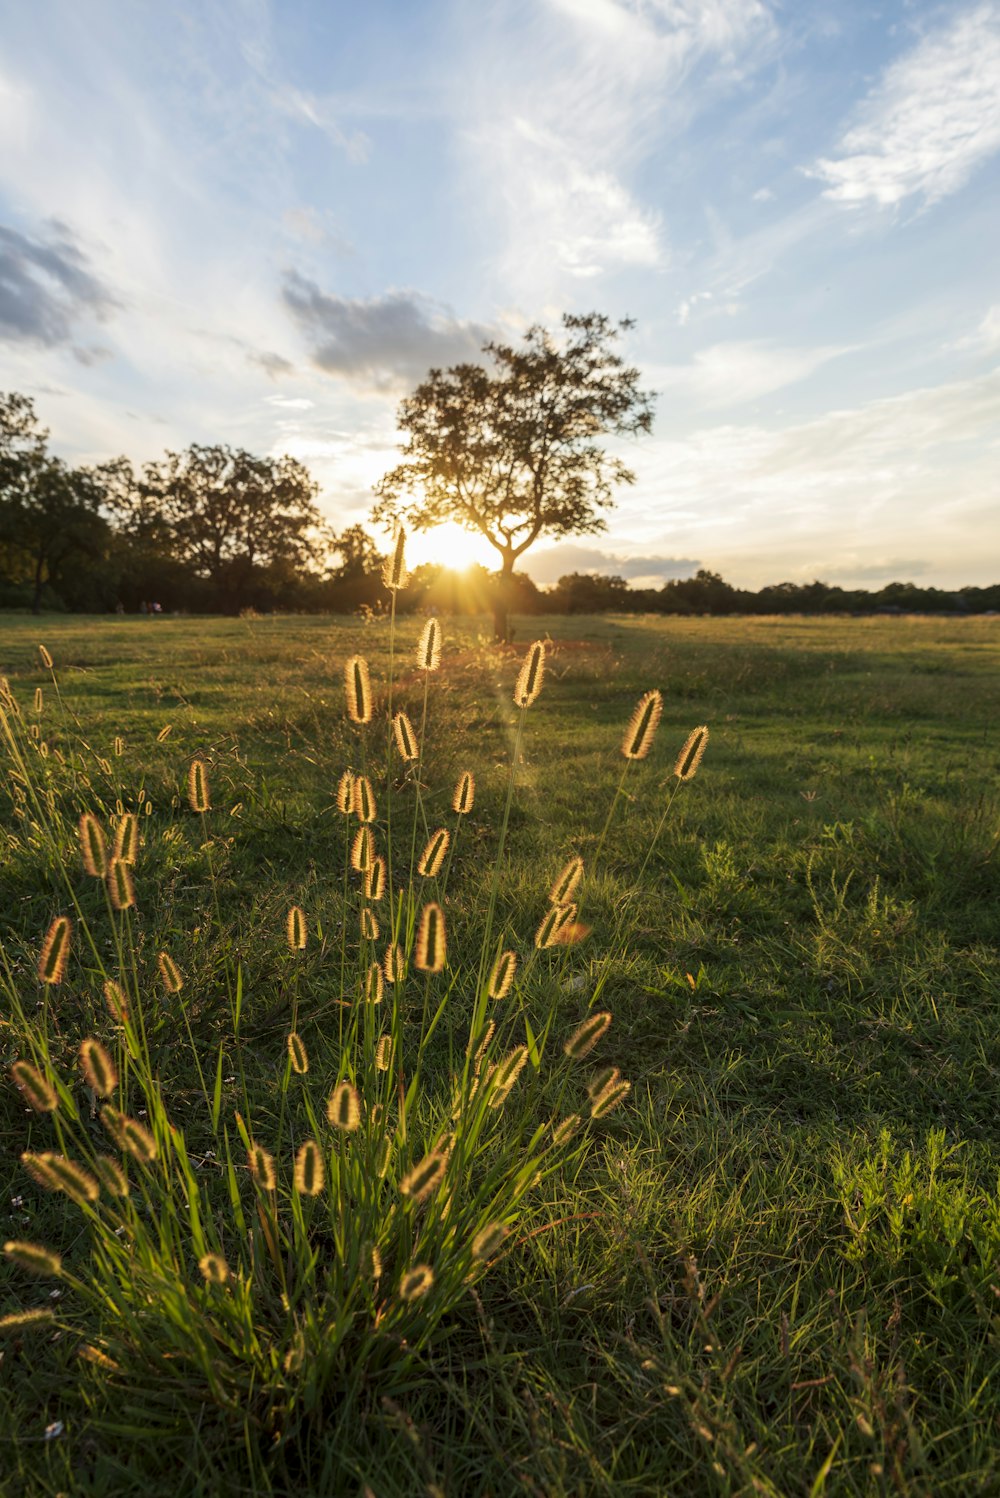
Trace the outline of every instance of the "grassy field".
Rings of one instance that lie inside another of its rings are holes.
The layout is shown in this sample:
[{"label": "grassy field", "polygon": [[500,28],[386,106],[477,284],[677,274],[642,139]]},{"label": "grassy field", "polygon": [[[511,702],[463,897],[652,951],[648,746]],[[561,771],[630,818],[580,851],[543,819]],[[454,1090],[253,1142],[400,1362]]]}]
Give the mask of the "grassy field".
[{"label": "grassy field", "polygon": [[[5,1238],[45,1245],[63,1259],[56,1279],[0,1261],[0,1316],[43,1310],[46,1320],[8,1326],[0,1350],[0,1493],[14,1494],[652,1494],[998,1494],[1000,1308],[1000,890],[1000,620],[522,619],[515,650],[489,647],[484,623],[446,621],[442,668],[426,677],[413,662],[420,621],[397,626],[391,690],[422,740],[419,772],[387,747],[388,624],[330,620],[17,619],[0,623],[0,667],[14,695],[0,794],[0,1129]],[[113,1146],[98,1092],[81,1078],[77,1055],[86,1036],[101,1039],[121,1078],[113,1103],[142,1124],[135,1149],[113,1136],[133,1184],[128,1199],[44,1190],[19,1157],[60,1151],[90,1167]],[[375,845],[396,850],[377,943],[359,936],[360,878],[344,862],[359,823],[337,809],[344,768],[367,772],[378,803]],[[364,975],[385,946],[391,899],[407,946],[430,898],[447,918],[448,968],[387,987],[381,1006],[363,1002]],[[110,838],[125,812],[140,813],[135,907],[115,913],[81,863],[76,822],[89,810]],[[578,944],[536,951],[532,942],[560,868],[580,854],[579,921],[594,929]],[[639,695],[656,686],[665,704],[651,754],[623,770],[622,735]],[[535,626],[553,630],[542,694],[521,716],[511,690]],[[375,720],[359,728],[344,714],[344,661],[358,652],[371,663]],[[72,950],[62,983],[38,981],[41,938],[59,914],[73,916]],[[446,877],[420,880],[411,858],[438,825],[455,832]],[[474,1050],[485,1043],[483,1075],[525,1046],[524,1070],[505,1097],[478,1089]],[[678,785],[671,771],[685,737],[702,723],[712,734],[696,778]],[[490,1001],[483,978],[500,943],[520,957],[512,994]],[[614,1022],[584,1060],[566,1056],[563,1043],[587,1016],[607,1010]],[[588,1093],[616,1066],[632,1089],[611,1112],[588,1120]],[[5,1079],[26,1058],[59,1096],[47,1112]],[[291,1163],[310,1137],[320,1140],[327,1181],[314,1197]],[[361,1125],[326,1122],[326,1097],[342,1082],[360,1092]],[[418,1199],[399,1185],[435,1149],[446,1177]],[[276,1155],[275,1189],[249,1168],[244,1134]],[[451,796],[464,769],[476,774],[475,807],[458,825]],[[205,763],[212,810],[190,809],[191,760]],[[101,994],[108,976],[120,982],[131,1018],[116,1024]],[[183,991],[167,993],[156,961],[166,950],[183,973]],[[289,907],[305,913],[306,949],[288,948]],[[583,1115],[572,1139],[553,1144],[551,1121]],[[426,1294],[405,1279],[419,1261],[435,1272]],[[301,1075],[287,1047],[294,1028],[309,1056]],[[475,1234],[498,1227],[494,1252],[470,1250]]]}]

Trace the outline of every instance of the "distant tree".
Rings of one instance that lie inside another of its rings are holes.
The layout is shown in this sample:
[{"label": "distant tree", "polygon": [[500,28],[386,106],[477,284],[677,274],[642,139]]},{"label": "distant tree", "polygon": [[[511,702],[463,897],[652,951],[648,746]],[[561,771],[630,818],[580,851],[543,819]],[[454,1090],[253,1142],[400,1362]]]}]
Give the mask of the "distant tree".
[{"label": "distant tree", "polygon": [[326,553],[329,540],[315,501],[319,489],[303,465],[292,457],[262,458],[241,449],[193,444],[183,453],[168,451],[162,461],[145,466],[143,484],[148,524],[166,522],[176,555],[213,584],[220,605],[234,610],[254,601],[254,589],[285,588],[292,578]]},{"label": "distant tree", "polygon": [[331,574],[341,580],[356,579],[380,572],[384,558],[372,536],[358,523],[331,537],[331,550],[340,555],[341,561]]},{"label": "distant tree", "polygon": [[601,314],[564,315],[561,346],[541,325],[529,328],[519,349],[492,341],[482,351],[492,359],[492,369],[469,363],[432,371],[399,408],[398,425],[405,435],[404,460],[376,486],[375,522],[391,526],[402,520],[423,531],[449,520],[482,534],[497,552],[500,565],[494,611],[495,637],[506,640],[515,563],[539,537],[592,534],[607,528],[600,511],[612,505],[614,485],[634,483],[634,473],[599,444],[602,437],[651,431],[653,395],[639,389],[639,370],[626,366],[612,347],[629,320],[615,324]]}]

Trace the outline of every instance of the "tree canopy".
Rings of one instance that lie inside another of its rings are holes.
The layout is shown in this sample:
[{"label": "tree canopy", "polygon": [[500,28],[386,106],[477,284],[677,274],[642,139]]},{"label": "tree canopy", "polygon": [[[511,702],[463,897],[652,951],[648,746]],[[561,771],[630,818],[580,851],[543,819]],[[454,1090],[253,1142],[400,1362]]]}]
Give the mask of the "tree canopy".
[{"label": "tree canopy", "polygon": [[635,474],[602,444],[601,438],[650,432],[653,395],[639,388],[640,371],[625,364],[613,346],[630,321],[615,323],[599,313],[562,316],[563,337],[559,342],[541,325],[529,327],[519,348],[493,341],[483,346],[493,368],[467,362],[442,371],[435,368],[399,408],[398,426],[405,435],[404,461],[384,476],[377,487],[372,519],[390,527],[403,521],[423,531],[450,520],[483,535],[498,553],[500,580],[495,615],[498,636],[506,637],[506,587],[519,558],[540,537],[592,534],[607,528],[602,511],[612,505],[615,486],[634,483]]}]

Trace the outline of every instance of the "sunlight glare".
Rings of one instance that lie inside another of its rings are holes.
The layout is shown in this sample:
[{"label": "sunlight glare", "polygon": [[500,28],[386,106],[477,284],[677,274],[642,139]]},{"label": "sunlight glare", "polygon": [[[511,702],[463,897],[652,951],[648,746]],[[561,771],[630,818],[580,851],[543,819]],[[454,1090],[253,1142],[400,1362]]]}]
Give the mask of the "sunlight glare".
[{"label": "sunlight glare", "polygon": [[499,555],[482,535],[466,530],[454,522],[446,522],[426,532],[408,531],[406,546],[408,565],[412,568],[428,562],[438,564],[456,571],[463,571],[478,563],[493,571],[499,564]]}]

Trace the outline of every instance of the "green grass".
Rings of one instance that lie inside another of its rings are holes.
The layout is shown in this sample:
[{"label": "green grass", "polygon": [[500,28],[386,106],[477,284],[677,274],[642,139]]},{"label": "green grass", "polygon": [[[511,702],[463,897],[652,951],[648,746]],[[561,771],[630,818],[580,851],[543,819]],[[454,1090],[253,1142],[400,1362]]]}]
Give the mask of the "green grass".
[{"label": "green grass", "polygon": [[[339,774],[364,751],[384,821],[388,626],[329,620],[9,620],[2,625],[0,671],[11,679],[40,802],[20,816],[6,763],[0,796],[0,1062],[46,1050],[80,1149],[109,1146],[77,1074],[75,1053],[87,1033],[123,1048],[101,1001],[101,970],[117,970],[114,930],[131,944],[148,1033],[129,1083],[169,1156],[169,1123],[183,1129],[189,1166],[161,1170],[129,1233],[167,1233],[146,1268],[102,1267],[98,1216],[36,1186],[19,1155],[55,1147],[52,1119],[29,1111],[11,1084],[0,1091],[4,1236],[50,1244],[79,1283],[57,1285],[0,1262],[0,1312],[46,1306],[58,1320],[0,1343],[0,1491],[6,1494],[399,1494],[963,1494],[996,1492],[997,1342],[1000,1326],[1000,1011],[1000,621],[558,619],[543,694],[528,711],[496,890],[496,926],[522,954],[522,982],[499,1016],[504,1047],[535,1039],[534,1059],[468,1162],[467,1227],[495,1188],[511,1201],[506,1252],[471,1286],[443,1226],[436,1293],[404,1315],[393,1298],[374,1332],[370,1307],[324,1348],[325,1321],[304,1364],[262,1379],[253,1354],[234,1346],[238,1294],[203,1285],[184,1204],[193,1193],[256,1302],[241,1334],[287,1345],[289,1317],[253,1206],[236,1112],[287,1162],[343,1069],[366,1055],[361,1004],[342,1008],[341,963],[355,995],[357,879],[349,888],[349,941],[343,945],[345,824],[335,805]],[[454,825],[450,795],[463,768],[476,771],[477,802],[459,836],[447,886],[449,974],[414,984],[394,1009],[408,1056],[447,994],[421,1059],[408,1148],[444,1125],[477,1002],[476,973],[518,718],[510,694],[523,651],[496,652],[477,623],[446,621],[444,666],[431,680],[420,804],[393,759],[393,836],[403,877],[414,825]],[[110,921],[100,884],[81,872],[74,825],[85,808],[107,818],[148,801],[134,919]],[[286,1277],[316,1259],[292,1312],[354,1295],[331,1217],[295,1220],[294,1192],[280,1194]],[[585,1129],[516,1203],[511,1193],[538,1125],[587,1103],[582,1084],[608,1064],[633,1082],[625,1104]],[[587,867],[580,917],[594,929],[582,945],[528,959],[552,879],[577,851]],[[620,738],[638,695],[656,685],[665,709],[650,759],[632,765],[598,865],[593,859],[622,768]],[[34,974],[42,933],[73,897],[95,936],[91,951],[77,934],[66,982],[43,991]],[[381,720],[360,734],[343,715],[343,661],[356,651],[369,658]],[[640,882],[682,740],[700,722],[712,730],[702,769],[678,794]],[[420,727],[424,683],[411,664],[418,623],[398,626],[393,701]],[[601,1047],[573,1073],[560,1043],[591,1006],[615,1014]],[[207,762],[214,806],[203,824],[187,807],[186,776],[192,757]],[[156,951],[171,950],[185,971],[183,1015],[154,978]],[[346,1239],[367,1210],[351,1153],[343,1154]],[[308,1079],[289,1078],[286,1042],[293,1020],[311,1056]],[[289,905],[305,909],[311,936],[301,959],[284,942]],[[397,1273],[400,1213],[376,1206]],[[80,1358],[81,1345],[114,1348],[118,1372]],[[58,695],[36,652],[41,641],[54,656]],[[140,1293],[167,1275],[179,1300]],[[245,1234],[233,1228],[233,1191],[248,1217]],[[200,1364],[185,1340],[206,1337]]]}]

